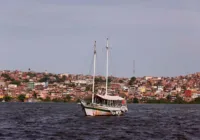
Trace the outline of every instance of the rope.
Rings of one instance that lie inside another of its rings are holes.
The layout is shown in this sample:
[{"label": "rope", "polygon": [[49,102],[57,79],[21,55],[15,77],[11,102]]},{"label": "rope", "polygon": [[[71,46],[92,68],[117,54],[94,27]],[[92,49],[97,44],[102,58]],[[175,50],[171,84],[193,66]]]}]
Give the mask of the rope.
[{"label": "rope", "polygon": [[110,73],[113,77],[114,76],[116,75],[115,66],[113,62],[114,62],[112,58],[112,54],[110,50],[109,53],[110,58],[109,56],[110,64]]},{"label": "rope", "polygon": [[90,64],[90,67],[88,75],[92,75],[93,65],[94,58],[92,58],[92,60]]}]

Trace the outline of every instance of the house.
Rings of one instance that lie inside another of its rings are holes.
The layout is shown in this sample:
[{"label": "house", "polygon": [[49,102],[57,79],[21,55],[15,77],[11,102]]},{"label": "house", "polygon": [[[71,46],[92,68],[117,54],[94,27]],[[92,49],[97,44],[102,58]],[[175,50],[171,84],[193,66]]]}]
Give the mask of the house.
[{"label": "house", "polygon": [[114,83],[116,84],[110,84],[110,88],[114,90],[116,89],[120,89],[122,87],[120,86],[122,85],[118,84]]},{"label": "house", "polygon": [[138,88],[138,91],[142,93],[146,92],[146,87],[144,86],[142,86]]},{"label": "house", "polygon": [[144,78],[145,80],[149,80],[153,78],[154,77],[149,76],[145,76]]},{"label": "house", "polygon": [[123,91],[128,91],[129,90],[128,87],[124,86],[123,87]]},{"label": "house", "polygon": [[71,82],[77,85],[86,85],[87,83],[87,81],[85,80],[76,80]]},{"label": "house", "polygon": [[9,84],[8,87],[10,89],[17,88],[17,85],[13,84]]},{"label": "house", "polygon": [[192,99],[199,98],[200,96],[200,92],[194,92],[191,97]]},{"label": "house", "polygon": [[3,81],[0,81],[0,87],[5,87],[6,85],[7,84]]},{"label": "house", "polygon": [[44,86],[42,85],[36,85],[35,88],[37,90],[43,90],[44,88]]},{"label": "house", "polygon": [[184,94],[186,98],[187,97],[190,97],[191,99],[192,95],[192,91],[190,90],[186,90]]}]

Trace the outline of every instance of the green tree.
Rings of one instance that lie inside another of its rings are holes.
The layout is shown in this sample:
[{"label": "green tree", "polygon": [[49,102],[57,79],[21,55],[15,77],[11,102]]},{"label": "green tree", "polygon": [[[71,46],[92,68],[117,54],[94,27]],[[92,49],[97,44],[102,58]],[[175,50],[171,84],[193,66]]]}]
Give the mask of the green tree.
[{"label": "green tree", "polygon": [[42,78],[38,81],[41,82],[46,82],[50,79],[48,78],[50,77],[46,76]]},{"label": "green tree", "polygon": [[71,96],[70,95],[66,95],[66,97],[64,99],[65,102],[70,102],[71,100]]},{"label": "green tree", "polygon": [[171,101],[171,95],[167,95],[167,97],[166,97],[168,101]]},{"label": "green tree", "polygon": [[51,100],[49,96],[47,96],[46,99],[45,99],[42,101],[48,102],[52,101]]},{"label": "green tree", "polygon": [[104,82],[104,79],[103,81],[101,77],[97,77],[96,76],[95,81],[96,84]]},{"label": "green tree", "polygon": [[77,99],[76,102],[79,103],[82,101],[79,99]]},{"label": "green tree", "polygon": [[30,80],[27,79],[23,80],[23,82],[28,83],[29,81]]},{"label": "green tree", "polygon": [[66,82],[65,81],[67,78],[65,74],[63,77],[62,75],[62,82]]},{"label": "green tree", "polygon": [[169,101],[165,99],[161,98],[159,101],[159,103],[164,104],[170,103],[169,102]]},{"label": "green tree", "polygon": [[151,103],[149,104],[154,103],[152,104],[156,103],[159,103],[159,100],[153,99],[149,99],[148,98],[147,103]]},{"label": "green tree", "polygon": [[92,90],[92,86],[90,85],[86,86],[86,90],[85,88],[86,91],[91,91]]},{"label": "green tree", "polygon": [[138,98],[134,98],[133,101],[133,103],[139,103],[139,102]]},{"label": "green tree", "polygon": [[31,77],[29,78],[32,78],[36,76],[36,74],[31,72],[28,72],[27,75]]},{"label": "green tree", "polygon": [[151,86],[152,86],[152,85],[151,81],[147,81],[148,85]]},{"label": "green tree", "polygon": [[75,87],[77,86],[73,83],[68,84],[69,87]]},{"label": "green tree", "polygon": [[13,81],[15,80],[8,75],[9,74],[3,73],[1,76],[5,78],[5,81]]},{"label": "green tree", "polygon": [[112,78],[108,77],[108,83],[111,83],[112,82]]},{"label": "green tree", "polygon": [[196,97],[193,103],[198,104],[200,104],[200,97],[197,98]]},{"label": "green tree", "polygon": [[174,99],[174,103],[178,104],[182,104],[186,102],[178,95],[177,94],[175,101]]},{"label": "green tree", "polygon": [[37,95],[34,91],[33,96],[36,100],[37,96]]},{"label": "green tree", "polygon": [[56,98],[51,101],[55,102],[62,102],[63,100]]},{"label": "green tree", "polygon": [[13,84],[19,86],[21,85],[21,82],[19,81],[13,80],[15,81],[13,81],[9,84]]},{"label": "green tree", "polygon": [[162,81],[160,79],[157,83],[157,86],[162,86]]},{"label": "green tree", "polygon": [[20,94],[17,98],[20,102],[24,102],[25,98],[26,98],[24,94]]},{"label": "green tree", "polygon": [[187,88],[184,84],[181,88],[185,91],[186,89],[187,91]]},{"label": "green tree", "polygon": [[135,83],[136,77],[131,77],[130,82],[129,80],[129,85],[133,85],[134,81]]},{"label": "green tree", "polygon": [[56,78],[56,82],[61,83],[65,82],[66,78],[66,76],[59,77],[58,75],[53,76]]},{"label": "green tree", "polygon": [[6,101],[4,102],[10,102],[12,99],[13,98],[7,95],[5,95],[3,99]]}]

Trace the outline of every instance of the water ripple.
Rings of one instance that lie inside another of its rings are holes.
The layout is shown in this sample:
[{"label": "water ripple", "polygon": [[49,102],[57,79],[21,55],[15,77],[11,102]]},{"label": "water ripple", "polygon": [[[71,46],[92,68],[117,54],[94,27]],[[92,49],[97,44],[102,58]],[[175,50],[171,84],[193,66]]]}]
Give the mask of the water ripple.
[{"label": "water ripple", "polygon": [[12,140],[15,139],[29,140],[36,139],[40,140],[47,139],[56,139],[54,140],[67,139],[92,140],[100,140],[105,139],[112,140],[116,139],[131,140],[131,139],[138,140],[145,140],[149,139],[158,140],[189,140],[187,139],[198,140],[200,137],[200,105],[150,105],[146,104],[140,105],[129,105],[129,112],[125,116],[115,117],[85,117],[79,105],[75,104],[53,103],[1,103],[0,106],[0,139]]}]

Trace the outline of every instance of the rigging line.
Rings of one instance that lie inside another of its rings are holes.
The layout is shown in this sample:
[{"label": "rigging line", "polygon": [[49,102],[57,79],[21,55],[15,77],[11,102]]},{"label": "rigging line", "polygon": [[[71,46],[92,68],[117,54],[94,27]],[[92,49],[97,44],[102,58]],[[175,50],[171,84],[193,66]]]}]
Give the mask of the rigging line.
[{"label": "rigging line", "polygon": [[[100,62],[102,63],[101,66],[102,68],[100,70],[101,76],[106,77],[106,70],[105,72],[106,66],[106,59],[101,59],[104,60]],[[103,58],[107,58],[106,57],[105,51],[106,53],[105,48],[102,48],[102,50],[101,48],[102,53],[101,57]]]},{"label": "rigging line", "polygon": [[112,54],[110,50],[109,52],[110,58],[109,57],[110,61],[110,73],[112,76],[116,76],[116,74],[114,62],[112,58]]},{"label": "rigging line", "polygon": [[98,54],[96,52],[96,76],[98,76],[99,72],[99,67],[98,58]]},{"label": "rigging line", "polygon": [[92,60],[90,64],[90,67],[88,75],[92,75],[93,66],[94,58],[92,55]]}]

